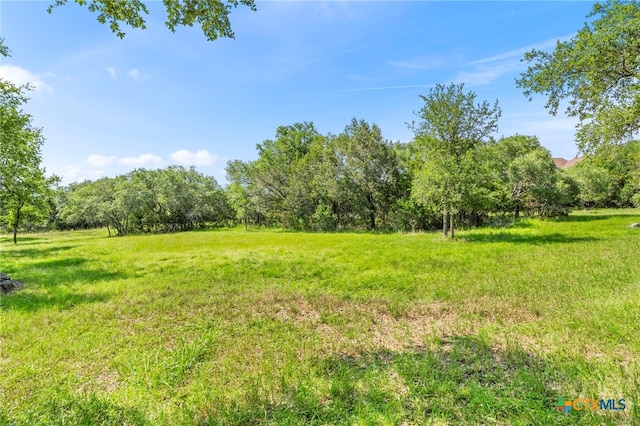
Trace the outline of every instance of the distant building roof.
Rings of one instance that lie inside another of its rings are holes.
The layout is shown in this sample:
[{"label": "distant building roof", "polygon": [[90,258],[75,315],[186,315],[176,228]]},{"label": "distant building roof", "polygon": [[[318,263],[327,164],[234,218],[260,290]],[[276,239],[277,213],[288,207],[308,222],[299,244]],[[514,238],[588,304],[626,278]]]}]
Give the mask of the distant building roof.
[{"label": "distant building roof", "polygon": [[569,160],[559,157],[555,158],[553,158],[555,164],[557,168],[562,169],[566,169],[576,164],[581,161],[584,157],[576,157],[573,159]]},{"label": "distant building roof", "polygon": [[555,164],[556,167],[562,169],[564,168],[567,162],[567,160],[563,158],[557,157],[559,158],[553,158],[553,160]]}]

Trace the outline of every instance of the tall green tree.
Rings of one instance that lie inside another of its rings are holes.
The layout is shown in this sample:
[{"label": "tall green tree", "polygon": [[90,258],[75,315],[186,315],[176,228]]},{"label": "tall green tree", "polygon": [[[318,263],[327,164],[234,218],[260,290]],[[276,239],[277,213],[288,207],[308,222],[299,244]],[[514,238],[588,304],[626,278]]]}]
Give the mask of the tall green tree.
[{"label": "tall green tree", "polygon": [[473,91],[465,92],[463,84],[451,84],[447,86],[439,84],[432,88],[427,96],[420,95],[425,104],[417,114],[421,121],[409,125],[415,134],[415,143],[422,151],[422,162],[413,185],[412,196],[420,203],[443,213],[443,235],[447,235],[449,229],[454,239],[454,216],[462,210],[480,204],[487,194],[481,183],[483,179],[478,158],[478,148],[492,140],[492,134],[496,132],[498,120],[501,114],[497,101],[492,105],[485,101],[476,103],[476,95]]},{"label": "tall green tree", "polygon": [[[167,13],[165,24],[173,33],[180,26],[192,26],[199,24],[206,38],[211,41],[221,37],[234,38],[234,33],[231,27],[229,16],[232,10],[240,6],[246,6],[252,10],[256,10],[255,0],[162,0]],[[141,0],[72,0],[79,5],[87,7],[90,12],[97,14],[98,22],[109,25],[112,32],[122,39],[125,35],[122,26],[123,24],[133,28],[146,29],[145,15],[149,14],[148,6]],[[54,0],[47,9],[50,14],[55,8],[67,4],[70,0]]]},{"label": "tall green tree", "polygon": [[523,157],[537,149],[543,149],[536,136],[516,135],[500,138],[497,142],[487,147],[489,157],[491,158],[492,167],[497,176],[500,188],[497,196],[498,202],[496,207],[504,212],[513,211],[515,219],[519,217],[521,211],[524,206],[524,200],[527,195],[531,185],[536,183],[526,181],[522,172]]},{"label": "tall green tree", "polygon": [[587,156],[583,161],[585,165],[589,164],[594,167],[605,169],[610,176],[612,183],[606,203],[611,207],[629,207],[631,204],[631,200],[640,190],[640,141],[634,140],[624,144],[613,146],[606,146],[599,149],[591,156]]},{"label": "tall green tree", "polygon": [[510,196],[515,206],[515,216],[517,217],[521,209],[541,215],[548,216],[556,215],[559,210],[564,207],[563,195],[559,189],[559,173],[549,151],[541,146],[513,159],[507,168],[507,181],[510,187]]},{"label": "tall green tree", "polygon": [[570,168],[567,172],[577,183],[579,188],[579,193],[578,198],[581,207],[585,208],[602,207],[609,207],[610,195],[614,186],[614,182],[613,177],[610,172],[602,167],[596,166],[589,161],[584,161]]},{"label": "tall green tree", "polygon": [[234,215],[223,190],[212,177],[206,176],[196,171],[193,167],[188,169],[180,166],[172,166],[161,170],[150,170],[140,169],[113,178],[105,177],[93,182],[87,182],[71,185],[66,193],[59,214],[60,226],[66,228],[106,226],[110,235],[112,230],[117,235],[125,235],[132,232],[183,231],[226,224]]},{"label": "tall green tree", "polygon": [[400,178],[396,153],[391,142],[384,139],[380,129],[376,124],[371,125],[365,121],[353,118],[350,123],[340,135],[333,140],[334,151],[336,156],[337,174],[336,178],[342,187],[342,191],[353,204],[354,211],[366,225],[367,229],[376,229],[378,224],[377,220],[384,221],[391,206],[398,197]]},{"label": "tall green tree", "polygon": [[579,149],[590,151],[603,145],[620,143],[629,140],[640,127],[640,4],[637,0],[621,1],[612,0],[602,3],[595,3],[588,18],[594,18],[567,41],[558,42],[553,52],[533,50],[525,54],[524,60],[530,65],[516,83],[530,99],[532,94],[543,94],[547,99],[546,107],[555,116],[563,101],[567,101],[566,114],[579,120],[576,137]]},{"label": "tall green tree", "polygon": [[235,213],[235,219],[243,224],[246,231],[250,223],[256,223],[258,219],[257,211],[253,203],[250,195],[251,187],[251,179],[249,175],[251,164],[240,160],[232,160],[227,163],[226,172],[226,177],[229,183],[224,190],[231,207]]},{"label": "tall green tree", "polygon": [[249,182],[248,189],[250,198],[257,211],[267,219],[269,223],[296,228],[304,228],[309,226],[308,221],[315,210],[317,203],[315,195],[315,189],[312,185],[312,170],[313,166],[308,160],[314,145],[324,145],[325,137],[318,132],[312,123],[305,122],[277,128],[275,139],[265,141],[257,145],[258,159],[244,166],[244,173]]},{"label": "tall green tree", "polygon": [[[29,88],[28,86],[17,86],[0,78],[0,202],[1,218],[12,230],[14,243],[17,243],[17,234],[25,211],[29,211],[32,215],[47,209],[49,204],[45,201],[45,195],[56,178],[49,179],[45,177],[45,171],[41,166],[41,147],[44,141],[41,129],[34,127],[31,116],[23,111],[22,107],[27,101],[25,93]],[[5,57],[9,53],[0,40],[0,53]]]},{"label": "tall green tree", "polygon": [[633,197],[640,192],[640,141],[631,141],[620,145],[602,146],[590,155],[585,156],[582,161],[568,169],[567,173],[573,177],[579,185],[580,189],[579,199],[583,207],[629,207],[633,205]]}]

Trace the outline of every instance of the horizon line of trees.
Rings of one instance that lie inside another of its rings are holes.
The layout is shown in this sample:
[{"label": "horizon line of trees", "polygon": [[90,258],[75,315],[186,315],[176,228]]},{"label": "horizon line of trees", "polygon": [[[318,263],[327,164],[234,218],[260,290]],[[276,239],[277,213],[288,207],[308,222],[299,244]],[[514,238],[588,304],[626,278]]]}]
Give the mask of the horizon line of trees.
[{"label": "horizon line of trees", "polygon": [[354,117],[339,135],[319,133],[310,121],[279,127],[274,137],[256,145],[258,157],[255,161],[230,161],[226,168],[229,185],[223,189],[213,177],[179,166],[156,170],[139,169],[123,175],[57,187],[58,178],[47,179],[40,167],[41,130],[30,127],[31,117],[16,108],[25,101],[18,88],[11,92],[5,86],[2,119],[2,134],[20,143],[1,143],[2,171],[0,175],[0,223],[12,229],[15,244],[18,230],[82,229],[106,226],[109,235],[149,232],[173,232],[236,224],[283,227],[288,229],[320,231],[365,230],[415,231],[436,229],[441,222],[443,236],[454,238],[456,224],[481,226],[497,216],[518,218],[522,215],[552,216],[567,215],[570,207],[625,206],[640,205],[640,142],[632,141],[618,145],[603,145],[585,160],[565,171],[557,168],[549,152],[535,136],[516,135],[494,139],[501,113],[498,102],[476,101],[476,93],[464,90],[464,84],[438,85],[421,98],[425,105],[415,113],[418,120],[408,124],[415,137],[407,144],[384,139],[380,127]]},{"label": "horizon line of trees", "polygon": [[223,189],[214,178],[198,172],[192,167],[188,169],[181,166],[171,166],[165,169],[152,170],[138,169],[126,174],[73,184],[55,191],[50,201],[50,215],[47,228],[62,230],[88,229],[106,226],[109,235],[126,235],[130,233],[157,232],[170,232],[194,230],[208,227],[229,225],[233,220],[233,214]]},{"label": "horizon line of trees", "polygon": [[[567,170],[557,169],[549,151],[534,136],[516,135],[475,142],[457,158],[444,155],[420,126],[415,124],[416,138],[407,144],[384,139],[379,126],[353,118],[340,135],[320,134],[310,122],[278,127],[274,138],[257,145],[258,157],[255,161],[230,161],[226,168],[229,184],[223,188],[210,176],[179,166],[155,170],[138,169],[123,175],[50,188],[37,208],[26,209],[20,228],[27,231],[84,229],[106,227],[109,235],[154,232],[172,232],[239,225],[325,232],[355,230],[413,231],[443,229],[443,235],[453,237],[453,222],[466,226],[480,226],[523,216],[555,216],[567,214],[570,208],[619,207],[640,207],[640,141],[605,147]],[[4,209],[1,216],[6,227],[11,214]]]}]

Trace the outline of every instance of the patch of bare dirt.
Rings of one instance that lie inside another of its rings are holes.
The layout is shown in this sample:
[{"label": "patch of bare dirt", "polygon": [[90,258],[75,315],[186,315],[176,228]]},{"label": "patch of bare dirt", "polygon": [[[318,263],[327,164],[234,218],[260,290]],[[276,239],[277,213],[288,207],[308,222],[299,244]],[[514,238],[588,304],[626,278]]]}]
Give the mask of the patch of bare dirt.
[{"label": "patch of bare dirt", "polygon": [[253,315],[261,318],[270,317],[281,321],[290,322],[319,336],[326,351],[355,355],[361,351],[377,350],[400,351],[411,348],[424,347],[426,341],[433,341],[450,335],[469,334],[476,332],[481,324],[461,318],[453,307],[443,301],[417,305],[400,314],[393,312],[385,301],[372,301],[362,302],[326,296],[308,298],[302,295],[276,295],[268,293],[257,300]]}]

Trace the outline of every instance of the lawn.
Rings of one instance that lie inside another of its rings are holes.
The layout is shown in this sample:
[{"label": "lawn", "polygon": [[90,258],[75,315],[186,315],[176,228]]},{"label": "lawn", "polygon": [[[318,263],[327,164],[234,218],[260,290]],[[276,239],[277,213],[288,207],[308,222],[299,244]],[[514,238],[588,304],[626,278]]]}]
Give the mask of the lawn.
[{"label": "lawn", "polygon": [[[239,229],[108,238],[106,230],[26,235],[13,247],[8,236],[0,238],[0,269],[26,284],[17,292],[0,297],[0,424],[172,425],[177,424],[406,424],[597,425],[640,424],[640,230],[627,227],[640,219],[640,210],[604,210],[597,212],[577,212],[563,220],[528,220],[511,227],[459,231],[457,242],[444,241],[438,233],[396,234],[345,233],[331,234]],[[560,398],[577,403],[567,414],[554,409]],[[615,400],[617,410],[593,408],[602,400]]]}]

